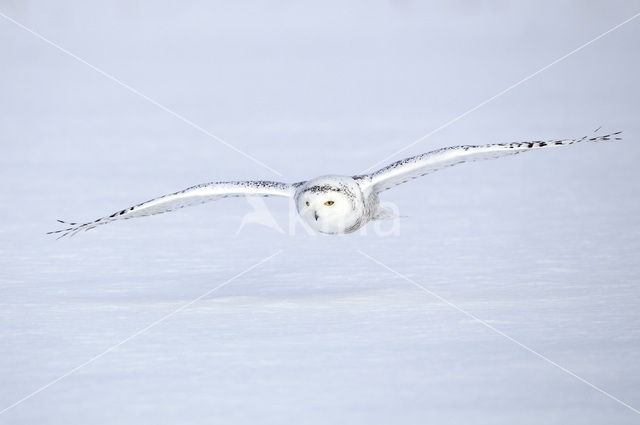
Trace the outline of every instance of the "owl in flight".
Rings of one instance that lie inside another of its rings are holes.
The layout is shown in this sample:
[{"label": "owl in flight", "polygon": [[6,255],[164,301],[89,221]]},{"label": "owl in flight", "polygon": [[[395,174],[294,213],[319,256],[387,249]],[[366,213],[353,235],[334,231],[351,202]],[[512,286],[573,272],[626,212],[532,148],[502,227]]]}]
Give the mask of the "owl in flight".
[{"label": "owl in flight", "polygon": [[276,196],[293,198],[298,214],[312,229],[325,234],[339,234],[355,232],[370,221],[393,217],[391,213],[380,206],[379,197],[380,193],[395,186],[444,168],[470,161],[484,160],[544,148],[570,145],[585,141],[597,141],[620,140],[619,131],[608,135],[561,140],[523,142],[517,143],[456,146],[444,148],[398,161],[370,174],[351,176],[328,175],[293,184],[268,181],[246,181],[216,182],[198,185],[135,205],[87,223],[72,223],[58,220],[69,227],[48,233],[64,236],[70,235],[118,220],[127,219],[163,213],[188,206],[195,205],[228,197],[261,196]]}]

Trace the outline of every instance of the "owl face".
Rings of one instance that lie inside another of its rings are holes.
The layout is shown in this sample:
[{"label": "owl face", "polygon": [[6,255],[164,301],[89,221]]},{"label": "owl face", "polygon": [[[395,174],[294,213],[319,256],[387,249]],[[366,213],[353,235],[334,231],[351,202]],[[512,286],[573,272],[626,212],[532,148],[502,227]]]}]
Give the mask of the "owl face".
[{"label": "owl face", "polygon": [[351,181],[338,181],[334,178],[316,179],[307,183],[300,191],[296,203],[298,212],[305,222],[313,229],[319,232],[329,234],[348,233],[357,229],[362,219],[364,208],[364,204],[360,190],[356,183]]}]

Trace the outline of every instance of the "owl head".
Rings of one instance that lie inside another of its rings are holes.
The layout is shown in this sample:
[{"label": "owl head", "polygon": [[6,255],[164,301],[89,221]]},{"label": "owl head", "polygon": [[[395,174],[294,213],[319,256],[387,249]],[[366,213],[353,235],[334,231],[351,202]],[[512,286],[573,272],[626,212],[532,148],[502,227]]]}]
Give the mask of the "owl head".
[{"label": "owl head", "polygon": [[364,212],[364,199],[360,188],[353,178],[341,176],[324,176],[309,181],[298,188],[296,198],[297,211],[305,222],[312,228],[318,232],[330,234],[349,233],[358,229],[362,223]]}]

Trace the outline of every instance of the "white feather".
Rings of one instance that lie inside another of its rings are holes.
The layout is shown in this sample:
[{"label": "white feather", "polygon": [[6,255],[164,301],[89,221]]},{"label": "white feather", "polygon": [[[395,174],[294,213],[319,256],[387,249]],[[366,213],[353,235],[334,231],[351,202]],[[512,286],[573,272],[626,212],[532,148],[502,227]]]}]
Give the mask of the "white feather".
[{"label": "white feather", "polygon": [[590,137],[586,136],[579,139],[572,139],[545,141],[521,142],[517,143],[457,146],[444,148],[398,161],[368,175],[355,176],[354,178],[361,180],[363,188],[378,193],[405,182],[448,167],[466,162],[498,158],[503,156],[512,155],[536,149],[569,145],[585,141],[621,140],[618,136],[620,131],[612,134]]},{"label": "white feather", "polygon": [[170,194],[141,203],[118,211],[110,215],[85,223],[71,223],[60,220],[57,221],[70,226],[67,228],[51,232],[48,234],[62,233],[61,237],[73,235],[82,230],[89,230],[116,220],[127,219],[164,213],[189,206],[196,205],[228,197],[261,196],[273,196],[292,197],[295,192],[295,185],[278,182],[264,181],[238,181],[236,182],[216,182],[198,185]]}]

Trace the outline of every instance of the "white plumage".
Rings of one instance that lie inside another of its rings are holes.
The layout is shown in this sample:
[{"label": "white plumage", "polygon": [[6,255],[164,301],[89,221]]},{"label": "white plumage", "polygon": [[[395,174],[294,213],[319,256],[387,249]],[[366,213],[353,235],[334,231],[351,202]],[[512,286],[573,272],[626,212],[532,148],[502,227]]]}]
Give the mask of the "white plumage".
[{"label": "white plumage", "polygon": [[331,234],[350,233],[362,227],[369,221],[388,217],[388,213],[380,207],[378,194],[397,185],[444,168],[465,162],[496,158],[542,148],[563,146],[585,141],[597,141],[620,140],[619,131],[608,135],[561,140],[524,142],[517,143],[457,146],[444,148],[398,161],[370,174],[351,176],[324,176],[293,184],[265,181],[214,182],[195,186],[120,210],[112,214],[87,223],[70,223],[58,220],[69,227],[51,233],[61,233],[61,237],[109,223],[113,221],[163,213],[188,206],[195,205],[228,197],[257,196],[276,196],[294,198],[298,212],[309,226],[319,232]]}]

